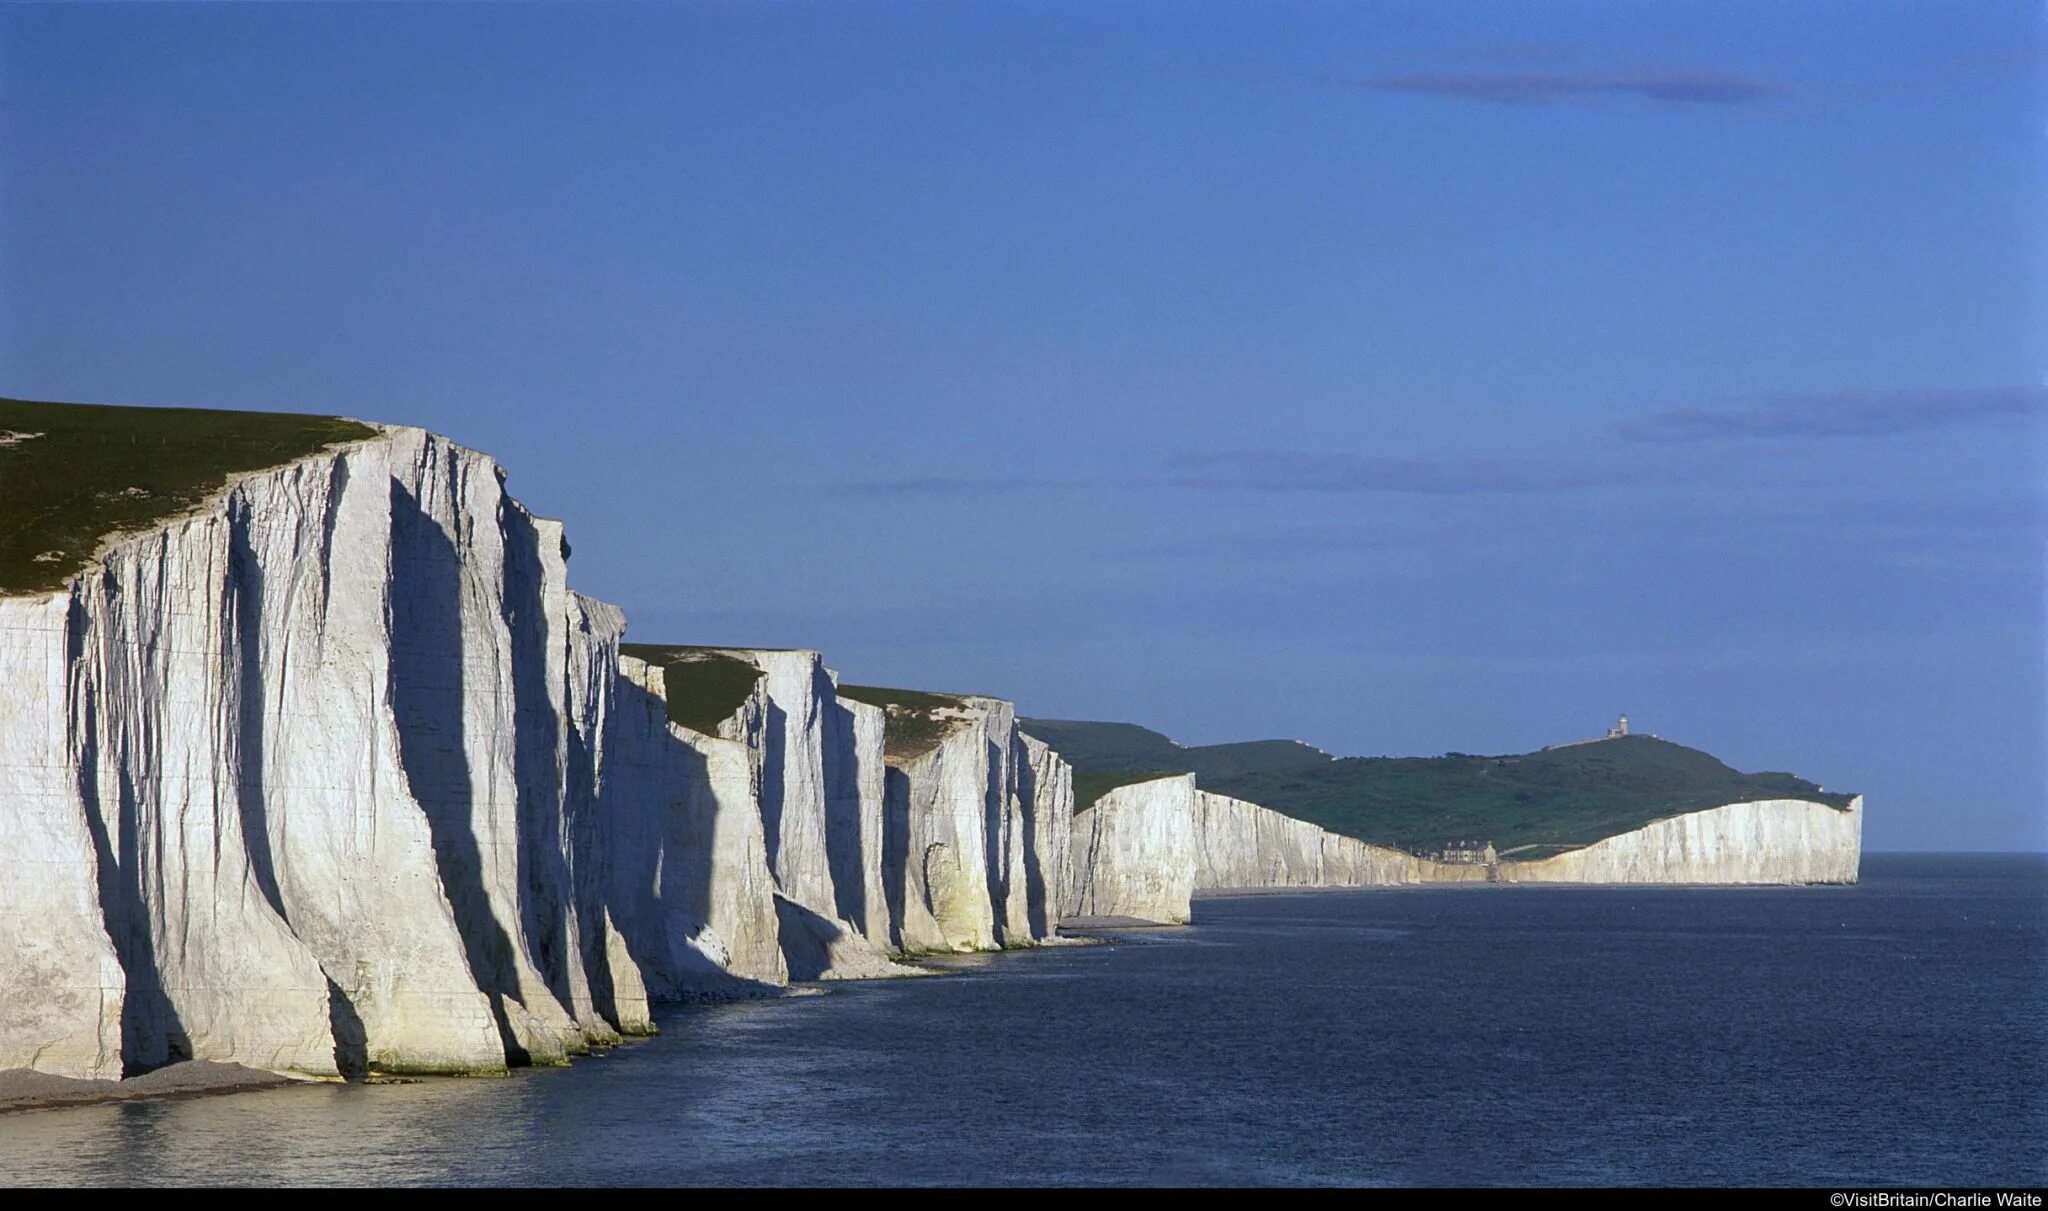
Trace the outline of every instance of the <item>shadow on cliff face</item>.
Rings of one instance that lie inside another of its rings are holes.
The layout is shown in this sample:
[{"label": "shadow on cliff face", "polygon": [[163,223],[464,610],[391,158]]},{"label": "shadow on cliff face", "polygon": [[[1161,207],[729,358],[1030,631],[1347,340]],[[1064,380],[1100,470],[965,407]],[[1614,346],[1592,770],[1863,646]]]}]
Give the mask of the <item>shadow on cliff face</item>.
[{"label": "shadow on cliff face", "polygon": [[1048,885],[1041,846],[1044,842],[1042,822],[1038,819],[1038,770],[1031,761],[1029,750],[1014,732],[1011,744],[1011,763],[1017,778],[1017,793],[1021,808],[1027,923],[1034,939],[1050,937],[1050,916],[1047,910]]},{"label": "shadow on cliff face", "polygon": [[907,893],[908,856],[910,847],[910,781],[906,771],[891,765],[885,767],[885,787],[881,866],[884,897],[888,913],[888,934],[892,948],[901,951],[904,945],[904,928]]},{"label": "shadow on cliff face", "polygon": [[846,931],[837,923],[780,895],[775,895],[774,900],[778,924],[778,942],[787,961],[789,978],[793,981],[813,981],[821,979],[833,966],[831,947],[846,936]]},{"label": "shadow on cliff face", "polygon": [[[777,993],[775,985],[736,975],[686,939],[700,938],[711,922],[719,810],[707,757],[670,732],[663,698],[621,677],[615,681],[618,695],[606,724],[607,765],[597,811],[610,830],[611,875],[607,890],[609,911],[651,999],[672,1001],[708,997],[745,997]],[[727,880],[739,878],[739,871],[726,871]]]},{"label": "shadow on cliff face", "polygon": [[[584,642],[597,666],[590,671],[597,700],[583,703],[586,712],[569,728],[565,746],[565,813],[570,841],[570,885],[575,907],[576,938],[593,1007],[615,1030],[627,1030],[613,979],[607,932],[608,920],[606,878],[610,856],[624,849],[614,831],[616,826],[603,808],[600,763],[604,732],[617,711],[615,687],[619,687],[616,642],[601,643],[589,637],[587,620],[578,614]],[[572,696],[587,687],[571,687]],[[625,771],[625,776],[635,776],[639,771]]]},{"label": "shadow on cliff face", "polygon": [[657,728],[665,728],[665,705],[656,695],[622,677],[616,681],[617,697],[605,723],[605,770],[598,791],[592,842],[605,847],[610,864],[603,891],[604,901],[651,997],[665,993],[670,982],[663,885],[668,880],[666,855],[668,803]]},{"label": "shadow on cliff face", "polygon": [[465,680],[460,557],[451,540],[396,480],[391,489],[392,530],[390,691],[402,766],[413,795],[427,818],[442,886],[453,910],[472,978],[488,999],[510,1064],[530,1064],[532,1056],[519,1044],[506,1010],[504,980],[513,969],[512,942],[492,914],[483,883],[480,851],[473,829],[475,797],[465,749]]},{"label": "shadow on cliff face", "polygon": [[1008,912],[1011,832],[1007,827],[1006,790],[1002,776],[1004,750],[984,733],[983,740],[984,781],[983,806],[984,860],[993,936],[998,944],[1008,943]]},{"label": "shadow on cliff face", "polygon": [[[262,644],[263,570],[249,541],[250,518],[246,501],[230,508],[230,542],[231,630],[238,688],[234,759],[242,840],[254,880],[262,896],[289,931],[291,924],[278,879],[265,786],[267,774],[266,689],[263,678]],[[367,1073],[367,1033],[353,1003],[330,976],[327,982],[329,1025],[337,1071],[349,1079]],[[338,502],[347,485],[347,460],[336,459],[329,488],[329,500]],[[322,568],[332,568],[331,550],[337,509],[329,508],[324,519]]]},{"label": "shadow on cliff face", "polygon": [[329,1026],[334,1042],[334,1053],[338,1072],[346,1079],[356,1080],[368,1075],[367,1030],[352,1001],[332,978],[327,977]]},{"label": "shadow on cliff face", "polygon": [[[261,655],[263,571],[250,543],[248,505],[239,499],[229,509],[230,537],[228,580],[231,594],[233,658],[237,665],[237,713],[234,757],[239,819],[253,877],[266,902],[281,919],[288,920],[277,876],[269,833],[264,784],[266,774],[265,693]],[[345,460],[335,460],[336,474],[345,478]],[[336,484],[333,495],[338,499],[341,485]]]},{"label": "shadow on cliff face", "polygon": [[539,552],[540,536],[529,514],[507,502],[500,509],[504,544],[504,599],[511,645],[514,704],[514,753],[520,904],[524,934],[535,952],[530,956],[550,992],[566,1010],[574,1005],[573,974],[579,965],[571,913],[572,891],[563,826],[564,775],[561,718],[567,702],[558,701],[550,680],[564,672],[551,659],[546,577]]},{"label": "shadow on cliff face", "polygon": [[770,697],[766,702],[762,740],[762,771],[759,788],[760,813],[763,823],[768,867],[781,880],[782,872],[779,864],[782,819],[785,807],[785,784],[787,760],[787,712]]},{"label": "shadow on cliff face", "polygon": [[871,857],[863,847],[880,844],[880,837],[867,837],[859,789],[863,776],[854,711],[836,699],[836,689],[820,667],[818,673],[820,701],[830,704],[824,716],[824,763],[827,864],[833,883],[836,914],[843,920],[868,925],[866,863]]},{"label": "shadow on cliff face", "polygon": [[[124,754],[113,763],[121,773],[113,817],[110,823],[99,780],[103,742],[98,705],[99,685],[88,683],[76,688],[75,725],[83,742],[78,758],[78,790],[94,852],[102,922],[124,974],[125,990],[121,1004],[121,1050],[124,1077],[136,1075],[171,1062],[170,1038],[182,1034],[182,1026],[165,993],[148,920],[147,907],[141,899],[137,846],[138,826],[133,789],[125,773],[132,765]],[[82,582],[71,601],[67,624],[67,665],[74,669],[89,667],[83,661],[85,642],[93,625],[78,596],[87,582]]]}]

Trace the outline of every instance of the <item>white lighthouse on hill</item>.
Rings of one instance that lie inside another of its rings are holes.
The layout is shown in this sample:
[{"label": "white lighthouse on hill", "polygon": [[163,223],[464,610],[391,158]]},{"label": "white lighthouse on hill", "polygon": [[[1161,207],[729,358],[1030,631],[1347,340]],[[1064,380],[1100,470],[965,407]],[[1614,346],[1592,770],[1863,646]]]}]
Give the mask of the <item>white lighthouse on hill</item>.
[{"label": "white lighthouse on hill", "polygon": [[[1556,745],[1547,746],[1541,751],[1547,751],[1624,738],[1630,736],[1628,717],[1624,714],[1618,717],[1616,725],[1608,729],[1604,736],[1576,740]],[[1650,733],[1650,738],[1657,739],[1656,734]]]}]

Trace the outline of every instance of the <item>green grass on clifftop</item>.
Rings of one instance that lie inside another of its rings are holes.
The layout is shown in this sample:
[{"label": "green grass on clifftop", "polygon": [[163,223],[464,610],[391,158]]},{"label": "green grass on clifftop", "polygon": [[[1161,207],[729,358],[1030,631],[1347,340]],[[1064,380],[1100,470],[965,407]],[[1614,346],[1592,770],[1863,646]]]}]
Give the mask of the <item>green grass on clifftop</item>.
[{"label": "green grass on clifftop", "polygon": [[[1533,858],[1583,846],[1669,816],[1744,801],[1773,798],[1802,799],[1845,809],[1852,795],[1829,792],[1789,773],[1741,773],[1702,751],[1647,736],[1632,736],[1515,755],[1337,759],[1289,740],[1188,748],[1134,725],[1029,719],[1022,726],[1076,766],[1076,804],[1084,806],[1112,786],[1160,776],[1162,772],[1194,772],[1201,788],[1256,803],[1346,836],[1424,853],[1458,841],[1492,842],[1506,856]],[[1084,798],[1083,782],[1110,776],[1122,778]]]},{"label": "green grass on clifftop", "polygon": [[1085,771],[1076,770],[1073,776],[1073,804],[1076,813],[1092,806],[1106,794],[1121,787],[1180,776],[1187,771],[1162,770]]},{"label": "green grass on clifftop", "polygon": [[103,539],[116,533],[145,530],[195,506],[238,474],[284,464],[338,443],[373,437],[375,430],[359,423],[326,416],[176,408],[147,408],[0,400],[0,595],[54,590],[83,568]]},{"label": "green grass on clifftop", "polygon": [[861,685],[842,685],[837,688],[839,696],[883,708],[886,714],[885,759],[901,761],[914,758],[935,749],[963,720],[939,713],[961,709],[962,697],[940,693]]},{"label": "green grass on clifftop", "polygon": [[715,737],[721,724],[733,715],[753,691],[763,672],[750,662],[716,650],[692,647],[645,644],[621,644],[620,653],[662,668],[667,717],[674,724]]}]

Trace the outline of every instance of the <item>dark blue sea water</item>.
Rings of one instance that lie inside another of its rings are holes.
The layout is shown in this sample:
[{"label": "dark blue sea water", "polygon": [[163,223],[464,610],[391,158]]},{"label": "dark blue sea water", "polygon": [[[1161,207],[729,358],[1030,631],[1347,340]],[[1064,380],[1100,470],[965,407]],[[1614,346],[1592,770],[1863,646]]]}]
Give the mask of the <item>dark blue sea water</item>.
[{"label": "dark blue sea water", "polygon": [[823,995],[668,1012],[660,1038],[561,1070],[398,1086],[318,1087],[0,1116],[0,1179],[10,1182],[403,1183],[1309,1183],[2043,1184],[2048,1172],[2048,858],[1869,856],[1860,887],[1832,889],[1554,889],[1485,887],[1272,895],[1198,901],[1194,927],[1118,935],[1114,944],[959,960],[946,977],[835,987]]}]

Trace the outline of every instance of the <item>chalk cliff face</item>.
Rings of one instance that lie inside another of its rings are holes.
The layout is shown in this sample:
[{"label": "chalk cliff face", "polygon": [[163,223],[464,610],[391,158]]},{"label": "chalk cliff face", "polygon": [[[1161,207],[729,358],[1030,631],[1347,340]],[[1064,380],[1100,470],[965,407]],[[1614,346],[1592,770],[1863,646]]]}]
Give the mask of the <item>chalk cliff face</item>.
[{"label": "chalk cliff face", "polygon": [[[887,931],[880,901],[867,895],[881,886],[883,722],[879,709],[860,703],[841,703],[835,675],[814,650],[721,649],[721,654],[744,660],[762,671],[754,700],[721,728],[746,746],[771,870],[780,898],[776,906],[784,955],[791,978],[805,980],[877,977],[911,973],[890,961],[869,931]],[[842,904],[858,918],[842,916]]]},{"label": "chalk cliff face", "polygon": [[1397,850],[1326,832],[1314,825],[1235,798],[1197,790],[1193,805],[1196,841],[1194,889],[1360,886],[1382,886],[1446,880],[1440,865]]},{"label": "chalk cliff face", "polygon": [[[606,810],[613,768],[607,738],[627,687],[618,645],[626,627],[623,613],[615,606],[571,592],[568,682],[567,808],[571,833],[572,876],[590,1003],[572,1007],[579,1021],[615,1024],[621,1035],[645,1035],[655,1033],[644,974],[636,963],[613,914],[614,906],[630,911],[635,905],[613,896],[611,882],[627,851],[629,820]],[[592,1042],[611,1041],[593,1035]]]},{"label": "chalk cliff face", "polygon": [[1485,880],[1484,867],[1452,867],[1337,835],[1246,801],[1198,790],[1189,774],[1114,788],[1073,818],[1062,904],[1070,917],[1121,917],[1165,924],[1188,922],[1193,892],[1212,889],[1404,885],[1422,882]]},{"label": "chalk cliff face", "polygon": [[[619,656],[616,706],[606,727],[600,814],[622,838],[610,868],[608,900],[629,952],[642,966],[650,996],[660,999],[757,991],[787,983],[788,969],[779,944],[774,879],[768,863],[751,753],[743,741],[705,734],[668,721],[663,670],[631,656]],[[742,706],[733,730],[744,733],[764,714],[764,698],[757,689]]]},{"label": "chalk cliff face", "polygon": [[874,705],[835,695],[824,714],[826,762],[826,845],[837,917],[851,925],[876,948],[891,948],[891,926],[883,875],[883,855],[886,782],[885,756],[886,712]]},{"label": "chalk cliff face", "polygon": [[[894,740],[888,709],[839,693],[837,676],[815,651],[649,647],[665,664],[620,657],[630,708],[616,715],[606,750],[607,813],[646,833],[617,861],[612,910],[622,916],[630,951],[650,967],[649,987],[657,998],[753,989],[800,981],[918,974],[891,956],[1033,943],[1051,936],[1059,918],[1054,896],[1070,812],[1072,775],[1055,753],[1027,744],[1009,703],[987,698],[914,695],[944,704],[932,719],[922,708],[897,718]],[[708,669],[728,677],[734,664],[759,674],[729,714],[717,719]],[[667,694],[691,704],[684,714],[717,735],[674,722]]]},{"label": "chalk cliff face", "polygon": [[1190,775],[1116,788],[1074,818],[1067,880],[1061,899],[1070,917],[1124,917],[1169,924],[1189,921],[1191,893],[1202,890],[1387,886],[1473,882],[1733,884],[1854,883],[1860,861],[1861,797],[1845,811],[1812,801],[1782,800],[1740,803],[1684,814],[1544,860],[1487,865],[1440,862],[1343,837],[1245,801],[1193,789]]},{"label": "chalk cliff face", "polygon": [[0,959],[7,977],[0,981],[0,1066],[25,1066],[76,1077],[118,1077],[122,1070],[121,1008],[126,991],[126,976],[106,927],[101,895],[102,852],[110,884],[114,874],[111,847],[103,850],[79,801],[85,766],[74,749],[67,699],[70,681],[69,598],[0,598],[0,761],[0,843],[20,874],[0,880]]},{"label": "chalk cliff face", "polygon": [[1068,917],[1124,917],[1165,924],[1182,924],[1190,920],[1190,903],[1199,864],[1194,775],[1178,775],[1114,788],[1074,817],[1068,858],[1067,897],[1063,910]]},{"label": "chalk cliff face", "polygon": [[1032,938],[1043,939],[1053,936],[1068,896],[1068,855],[1074,821],[1073,770],[1050,746],[1020,731],[1016,732],[1023,749],[1019,763],[1020,776],[1019,799],[1029,808],[1023,827],[1025,863],[1024,877],[1026,919]]},{"label": "chalk cliff face", "polygon": [[1804,800],[1771,800],[1732,804],[1656,821],[1640,829],[1540,861],[1501,863],[1502,879],[1517,882],[1733,884],[1847,884],[1858,880],[1863,803],[1859,795],[1846,810]]},{"label": "chalk cliff face", "polygon": [[895,948],[905,953],[987,950],[1002,946],[1029,945],[1052,935],[1059,919],[1050,888],[1061,858],[1051,847],[1063,836],[1064,822],[1041,825],[1045,811],[1055,810],[1062,783],[1052,776],[1058,759],[1045,754],[1043,773],[1034,765],[1025,739],[1017,728],[1013,704],[993,698],[960,695],[932,712],[942,736],[887,756],[882,877]]},{"label": "chalk cliff face", "polygon": [[836,703],[835,686],[818,653],[810,651],[747,651],[733,653],[761,668],[762,710],[745,720],[744,737],[754,761],[770,866],[785,897],[799,904],[836,912],[832,873],[827,853],[825,765],[825,731],[830,708]]},{"label": "chalk cliff face", "polygon": [[576,804],[592,771],[576,749],[569,671],[599,637],[565,591],[560,530],[511,502],[490,459],[414,429],[396,429],[240,479],[189,515],[113,543],[61,593],[0,601],[0,713],[11,849],[48,856],[48,879],[8,882],[0,907],[8,979],[0,984],[0,1064],[101,1077],[187,1055],[319,1076],[368,1067],[392,1071],[495,1071],[512,1061],[550,1062],[644,1024],[644,1010],[605,1020],[589,970],[614,964],[613,938],[587,898],[603,854],[577,853]]}]

